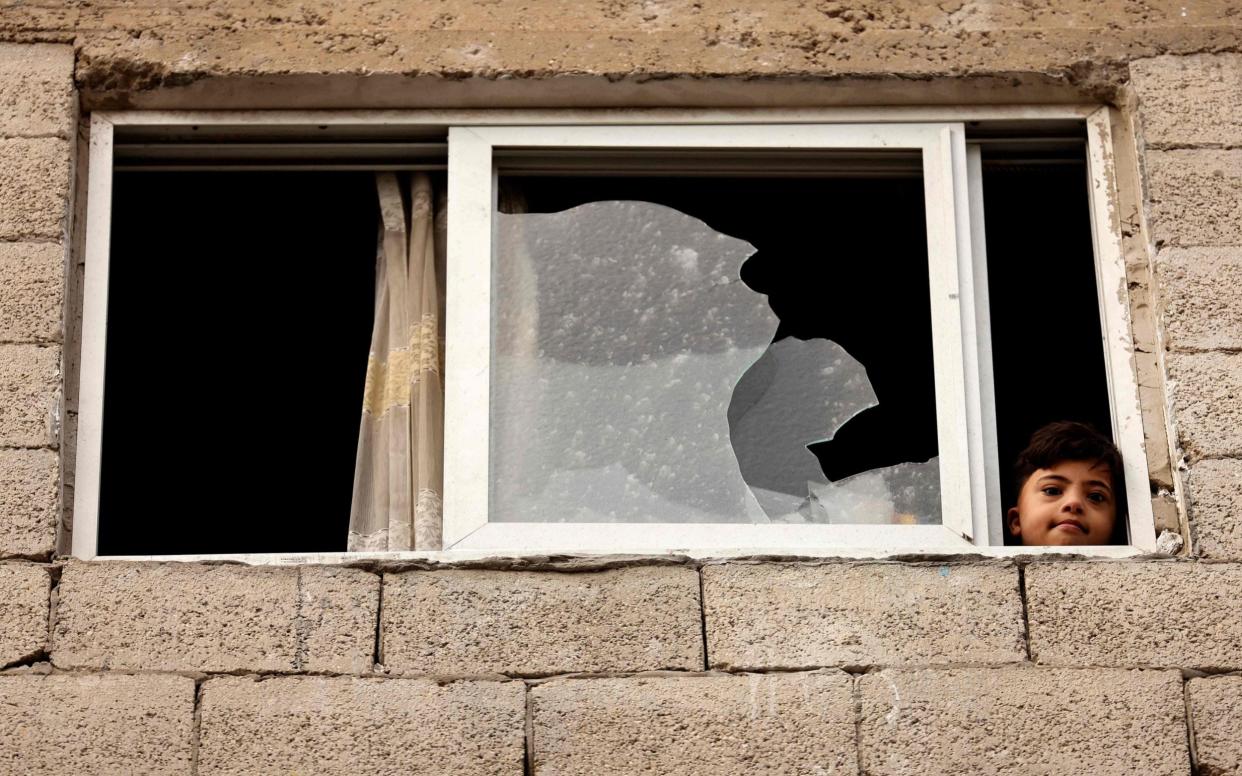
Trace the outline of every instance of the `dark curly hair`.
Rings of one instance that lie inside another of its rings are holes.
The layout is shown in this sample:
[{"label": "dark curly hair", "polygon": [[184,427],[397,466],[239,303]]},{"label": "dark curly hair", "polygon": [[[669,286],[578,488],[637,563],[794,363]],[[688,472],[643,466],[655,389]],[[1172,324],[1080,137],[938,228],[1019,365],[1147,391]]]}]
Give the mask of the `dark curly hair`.
[{"label": "dark curly hair", "polygon": [[1125,518],[1127,511],[1124,471],[1121,454],[1111,440],[1089,424],[1071,421],[1057,421],[1044,426],[1033,433],[1027,446],[1018,456],[1013,471],[1016,493],[1020,493],[1026,482],[1036,470],[1048,468],[1062,461],[1088,461],[1095,465],[1101,465],[1109,470],[1116,507],[1113,540],[1118,543],[1126,543]]}]

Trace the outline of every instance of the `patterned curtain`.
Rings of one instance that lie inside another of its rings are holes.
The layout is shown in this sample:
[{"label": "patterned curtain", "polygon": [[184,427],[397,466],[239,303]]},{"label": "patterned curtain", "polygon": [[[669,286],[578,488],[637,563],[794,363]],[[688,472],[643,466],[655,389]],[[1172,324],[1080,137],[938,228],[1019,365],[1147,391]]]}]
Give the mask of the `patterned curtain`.
[{"label": "patterned curtain", "polygon": [[444,255],[443,208],[435,208],[431,181],[427,173],[414,173],[405,192],[396,173],[377,173],[377,185],[383,221],[377,257],[375,317],[367,369],[348,538],[348,551],[439,550],[442,543],[443,421]]}]

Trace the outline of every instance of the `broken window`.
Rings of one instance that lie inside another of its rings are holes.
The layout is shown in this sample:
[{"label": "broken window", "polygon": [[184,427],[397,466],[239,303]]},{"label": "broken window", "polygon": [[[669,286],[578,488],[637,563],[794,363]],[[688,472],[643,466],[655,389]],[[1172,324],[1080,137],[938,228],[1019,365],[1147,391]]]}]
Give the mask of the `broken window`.
[{"label": "broken window", "polygon": [[[855,156],[846,175],[839,163],[806,160],[801,176],[569,177],[526,176],[502,178],[493,276],[492,501],[499,521],[766,523],[940,523],[940,502],[923,190],[918,157],[889,155],[866,171]],[[888,228],[876,235],[874,220],[881,211]]]},{"label": "broken window", "polygon": [[[92,337],[83,354],[84,401],[74,542],[79,556],[342,551],[375,295],[376,171],[432,170],[435,191],[447,190],[447,352],[445,356],[444,548],[481,553],[688,551],[702,554],[956,552],[1003,544],[1001,514],[1012,498],[1007,469],[1031,430],[1052,419],[1085,420],[1116,434],[1137,514],[1118,529],[1117,542],[1146,547],[1152,523],[1141,497],[1146,484],[1120,258],[1106,220],[1105,130],[1070,110],[1032,129],[1021,121],[842,124],[449,125],[392,122],[245,127],[179,114],[151,125],[113,113],[127,139],[104,207],[93,193],[88,209],[105,224],[88,235],[87,325]],[[1031,340],[1055,342],[1058,370],[1041,367]],[[92,162],[92,181],[107,177],[112,157]]]}]

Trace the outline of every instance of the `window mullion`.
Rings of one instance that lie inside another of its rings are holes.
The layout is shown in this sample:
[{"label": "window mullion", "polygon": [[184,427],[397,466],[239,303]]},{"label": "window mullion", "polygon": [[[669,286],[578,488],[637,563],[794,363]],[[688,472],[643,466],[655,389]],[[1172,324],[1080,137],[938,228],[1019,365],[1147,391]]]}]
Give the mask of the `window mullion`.
[{"label": "window mullion", "polygon": [[[967,366],[963,341],[963,305],[972,310],[962,293],[964,270],[969,271],[969,234],[960,232],[958,210],[966,207],[964,172],[964,130],[961,124],[948,124],[924,148],[924,179],[927,219],[929,275],[937,416],[937,433],[941,483],[943,525],[956,534],[972,540],[974,536],[971,451],[970,444],[972,414],[969,410]],[[961,173],[956,170],[954,143],[960,146]]]},{"label": "window mullion", "polygon": [[978,422],[971,427],[972,461],[981,480],[975,485],[975,535],[977,544],[998,546],[1004,543],[1004,531],[1000,485],[1000,467],[996,417],[995,385],[992,358],[992,345],[982,173],[981,145],[971,144],[965,147],[970,249],[971,304],[974,314],[969,316],[964,312],[963,320],[974,323],[974,336],[966,338],[967,353],[976,359],[973,382],[977,387]]}]

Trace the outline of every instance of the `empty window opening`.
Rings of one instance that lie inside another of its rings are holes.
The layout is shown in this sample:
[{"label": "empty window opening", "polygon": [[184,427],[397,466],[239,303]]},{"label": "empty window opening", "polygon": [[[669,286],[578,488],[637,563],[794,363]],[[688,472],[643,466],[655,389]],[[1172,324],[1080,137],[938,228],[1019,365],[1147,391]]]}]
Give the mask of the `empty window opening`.
[{"label": "empty window opening", "polygon": [[[1034,431],[1048,423],[1063,420],[1087,422],[1111,439],[1112,431],[1088,200],[1085,144],[1069,144],[1042,154],[984,147],[983,172],[995,400],[1002,503],[1008,507],[1017,503],[1016,484],[1011,475],[1012,465]],[[1126,520],[1120,514],[1115,522],[1112,544],[1127,544]],[[1011,544],[1015,538],[1005,531],[1006,542]]]},{"label": "empty window opening", "polygon": [[373,172],[148,172],[116,172],[114,183],[99,530],[100,555],[335,551],[344,549],[373,310],[378,206]]}]

